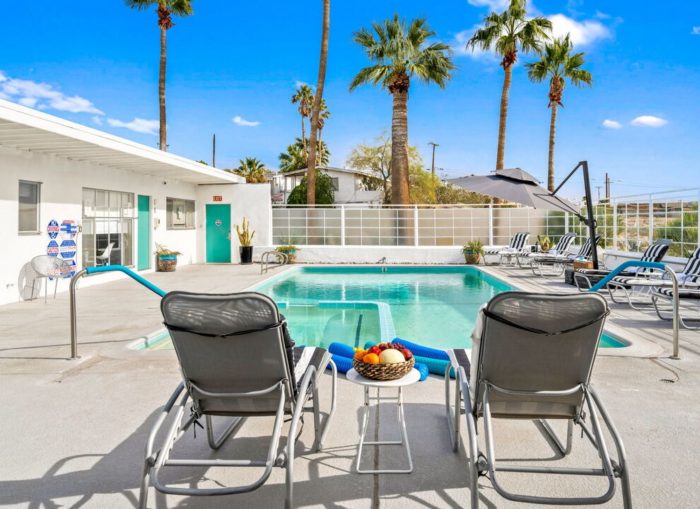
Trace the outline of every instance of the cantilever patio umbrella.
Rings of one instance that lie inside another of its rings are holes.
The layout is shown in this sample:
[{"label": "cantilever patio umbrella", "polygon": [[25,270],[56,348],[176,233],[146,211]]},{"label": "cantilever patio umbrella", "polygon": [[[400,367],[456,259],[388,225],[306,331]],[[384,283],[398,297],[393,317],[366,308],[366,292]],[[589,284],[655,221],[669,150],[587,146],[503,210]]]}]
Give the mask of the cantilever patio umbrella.
[{"label": "cantilever patio umbrella", "polygon": [[[568,212],[573,214],[590,227],[589,231],[594,247],[595,245],[595,221],[590,201],[587,165],[583,162],[578,165],[554,192],[549,191],[539,185],[539,181],[529,173],[519,168],[496,170],[494,174],[484,175],[474,175],[448,180],[450,184],[481,194],[492,196],[531,207]],[[562,186],[581,165],[584,169],[584,179],[586,186],[588,213],[588,218],[582,216],[578,207],[565,199],[559,197],[555,194]],[[595,248],[593,254],[594,267],[598,267],[597,253]]]}]

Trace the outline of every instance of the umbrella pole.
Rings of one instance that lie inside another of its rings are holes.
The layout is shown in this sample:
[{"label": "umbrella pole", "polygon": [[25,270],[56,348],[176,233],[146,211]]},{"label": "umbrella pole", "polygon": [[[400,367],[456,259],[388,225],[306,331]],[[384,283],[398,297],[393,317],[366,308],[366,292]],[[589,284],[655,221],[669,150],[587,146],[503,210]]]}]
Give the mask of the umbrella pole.
[{"label": "umbrella pole", "polygon": [[596,221],[594,213],[589,175],[588,166],[588,162],[584,160],[578,163],[578,164],[567,176],[552,193],[554,196],[579,168],[581,168],[583,173],[586,203],[587,213],[587,217],[584,221],[588,227],[590,239],[593,247],[592,252],[592,260],[594,269],[599,269],[599,263],[597,249],[597,245],[595,241],[596,235]]}]

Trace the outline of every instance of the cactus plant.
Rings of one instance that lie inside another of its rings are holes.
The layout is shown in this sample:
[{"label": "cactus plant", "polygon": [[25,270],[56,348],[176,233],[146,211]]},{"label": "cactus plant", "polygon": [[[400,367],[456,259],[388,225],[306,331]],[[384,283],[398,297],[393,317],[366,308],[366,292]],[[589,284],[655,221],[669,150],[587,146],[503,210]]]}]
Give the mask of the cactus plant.
[{"label": "cactus plant", "polygon": [[240,246],[246,247],[252,245],[252,241],[256,231],[250,231],[250,224],[248,220],[244,216],[241,226],[237,225],[235,227],[237,235],[239,240]]}]

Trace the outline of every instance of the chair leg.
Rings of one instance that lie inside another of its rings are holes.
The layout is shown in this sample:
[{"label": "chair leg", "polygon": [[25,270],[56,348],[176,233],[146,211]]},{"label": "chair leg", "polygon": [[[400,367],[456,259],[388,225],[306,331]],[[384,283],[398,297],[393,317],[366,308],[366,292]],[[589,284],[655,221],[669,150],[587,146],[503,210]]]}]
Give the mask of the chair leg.
[{"label": "chair leg", "polygon": [[459,447],[460,421],[459,419],[461,411],[461,393],[459,379],[455,368],[455,389],[454,402],[452,400],[450,386],[451,382],[450,377],[450,373],[454,368],[449,363],[446,367],[444,375],[445,382],[445,397],[446,415],[448,431],[453,451],[458,453]]},{"label": "chair leg", "polygon": [[563,445],[547,421],[543,419],[539,419],[538,421],[546,433],[553,442],[562,456],[567,456],[571,452],[573,436],[573,427],[574,425],[573,420],[569,420],[567,424],[567,429],[566,444]]},{"label": "chair leg", "polygon": [[468,447],[469,453],[468,457],[469,461],[469,481],[471,509],[478,509],[479,501],[478,483],[479,473],[479,454],[476,422],[472,410],[468,380],[466,380],[466,374],[462,368],[455,374],[460,387],[460,391],[463,395],[459,405],[464,404],[464,412],[467,423]]}]

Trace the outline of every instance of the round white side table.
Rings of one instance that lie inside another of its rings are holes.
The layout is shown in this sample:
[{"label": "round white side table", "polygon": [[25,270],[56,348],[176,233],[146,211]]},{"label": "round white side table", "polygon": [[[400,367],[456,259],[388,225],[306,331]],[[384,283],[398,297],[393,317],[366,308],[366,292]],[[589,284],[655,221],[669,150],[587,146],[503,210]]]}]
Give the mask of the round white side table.
[{"label": "round white side table", "polygon": [[[378,381],[369,379],[362,376],[351,368],[346,374],[348,381],[364,387],[364,403],[361,434],[357,449],[356,464],[356,472],[363,474],[378,474],[409,473],[413,472],[413,465],[406,427],[403,404],[402,388],[416,383],[420,378],[420,373],[414,368],[406,375],[400,379],[389,381]],[[366,435],[369,417],[371,398],[376,401],[375,407],[378,413],[380,400],[388,400],[395,401],[397,405],[397,415],[401,439],[393,441],[366,441]],[[360,467],[363,445],[374,445],[378,446],[399,445],[405,448],[408,463],[408,467],[404,469],[364,469]],[[380,393],[381,389],[393,389],[397,389],[397,396],[381,397]],[[376,397],[370,398],[370,388],[376,388]]]}]

